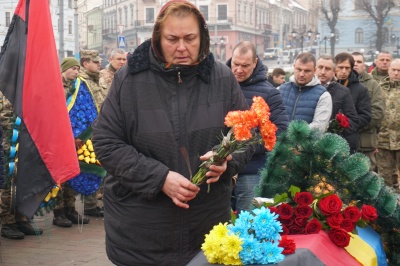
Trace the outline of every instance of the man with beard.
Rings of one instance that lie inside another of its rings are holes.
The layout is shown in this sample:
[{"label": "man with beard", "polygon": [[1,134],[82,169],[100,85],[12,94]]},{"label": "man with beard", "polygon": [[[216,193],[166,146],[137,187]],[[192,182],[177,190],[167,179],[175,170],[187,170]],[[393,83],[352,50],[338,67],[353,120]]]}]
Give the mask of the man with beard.
[{"label": "man with beard", "polygon": [[[267,81],[266,70],[260,59],[257,55],[255,46],[252,42],[246,41],[241,41],[234,48],[232,58],[227,61],[227,64],[231,69],[241,87],[241,89],[250,107],[253,96],[261,96],[269,106],[271,111],[270,119],[278,128],[277,134],[287,129],[288,120],[287,116],[280,93]],[[265,165],[266,157],[266,149],[260,144],[245,169],[239,172],[235,187],[233,192],[232,207],[234,210],[241,211],[245,210],[250,211],[251,202],[254,196],[254,187],[259,183],[260,177],[258,171]]]},{"label": "man with beard", "polygon": [[359,119],[358,128],[356,132],[350,136],[346,137],[349,144],[351,153],[355,153],[358,149],[359,143],[359,130],[367,126],[371,120],[371,103],[369,95],[367,90],[359,81],[357,72],[353,70],[354,66],[354,59],[351,54],[347,53],[339,53],[334,57],[337,63],[335,73],[339,83],[349,88]]}]

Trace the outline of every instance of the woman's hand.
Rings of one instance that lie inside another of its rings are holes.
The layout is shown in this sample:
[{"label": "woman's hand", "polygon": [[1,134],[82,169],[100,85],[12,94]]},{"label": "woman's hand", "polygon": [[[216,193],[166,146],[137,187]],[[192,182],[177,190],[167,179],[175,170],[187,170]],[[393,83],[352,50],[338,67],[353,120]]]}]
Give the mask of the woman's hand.
[{"label": "woman's hand", "polygon": [[190,182],[188,179],[176,172],[170,171],[167,176],[163,186],[162,190],[167,196],[171,198],[174,203],[179,207],[184,208],[189,208],[188,201],[192,200],[196,196],[199,191],[199,187]]},{"label": "woman's hand", "polygon": [[[218,181],[221,175],[226,171],[227,167],[227,162],[233,159],[231,155],[228,155],[225,160],[220,164],[222,165],[212,165],[209,167],[209,171],[206,174],[207,178],[208,176],[206,183],[209,184],[213,183]],[[212,157],[214,152],[210,151],[200,157],[200,160],[205,161]]]}]

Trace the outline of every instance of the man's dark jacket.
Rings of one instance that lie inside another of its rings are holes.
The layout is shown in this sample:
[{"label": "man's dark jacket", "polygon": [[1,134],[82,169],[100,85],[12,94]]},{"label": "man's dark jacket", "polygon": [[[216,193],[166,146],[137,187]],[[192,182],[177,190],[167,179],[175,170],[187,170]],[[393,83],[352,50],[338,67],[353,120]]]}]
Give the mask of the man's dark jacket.
[{"label": "man's dark jacket", "polygon": [[332,98],[332,103],[333,103],[331,120],[335,119],[336,114],[340,112],[347,116],[348,120],[349,120],[350,126],[347,130],[346,128],[341,135],[349,142],[353,139],[352,135],[357,134],[359,118],[351,95],[349,89],[340,84],[333,80],[326,87]]},{"label": "man's dark jacket", "polygon": [[[246,80],[239,83],[249,106],[251,106],[253,97],[256,96],[261,96],[266,102],[270,108],[271,115],[270,116],[270,120],[278,127],[277,135],[286,130],[288,123],[288,117],[282,99],[280,92],[267,81],[266,70],[259,57],[258,56],[257,64],[251,76]],[[266,156],[266,149],[261,145],[259,145],[251,160],[240,174],[257,174],[260,169],[265,166]],[[228,67],[231,67],[231,58],[227,62]]]},{"label": "man's dark jacket", "polygon": [[358,116],[359,120],[357,131],[353,134],[347,137],[347,140],[350,146],[351,151],[354,152],[358,150],[359,140],[359,130],[367,126],[371,120],[371,102],[370,97],[366,88],[359,82],[358,73],[353,70],[350,74],[347,80],[339,80],[339,83],[349,88]]}]

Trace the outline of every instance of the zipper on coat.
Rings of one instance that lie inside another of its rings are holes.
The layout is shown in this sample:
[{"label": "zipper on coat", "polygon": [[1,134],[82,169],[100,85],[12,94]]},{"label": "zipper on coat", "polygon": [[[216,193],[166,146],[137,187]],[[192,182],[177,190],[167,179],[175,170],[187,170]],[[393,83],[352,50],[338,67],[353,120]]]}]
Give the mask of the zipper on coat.
[{"label": "zipper on coat", "polygon": [[180,72],[179,70],[177,76],[178,74],[178,83],[182,83]]},{"label": "zipper on coat", "polygon": [[290,121],[294,120],[294,116],[296,111],[298,101],[300,97],[301,93],[301,87],[299,87],[299,93],[296,99],[293,109],[291,116],[291,117]]}]

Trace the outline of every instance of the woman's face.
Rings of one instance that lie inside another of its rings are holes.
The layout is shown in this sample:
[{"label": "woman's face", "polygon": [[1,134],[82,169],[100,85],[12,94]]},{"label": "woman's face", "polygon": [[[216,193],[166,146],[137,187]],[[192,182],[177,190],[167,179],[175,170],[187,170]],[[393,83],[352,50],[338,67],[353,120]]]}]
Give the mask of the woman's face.
[{"label": "woman's face", "polygon": [[200,33],[198,20],[194,14],[192,14],[185,17],[178,17],[171,15],[165,19],[161,32],[161,47],[164,58],[167,63],[185,65],[191,65],[197,62],[200,49]]}]

